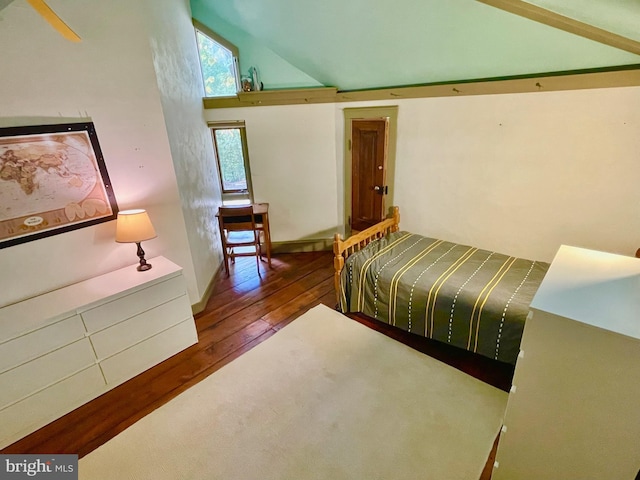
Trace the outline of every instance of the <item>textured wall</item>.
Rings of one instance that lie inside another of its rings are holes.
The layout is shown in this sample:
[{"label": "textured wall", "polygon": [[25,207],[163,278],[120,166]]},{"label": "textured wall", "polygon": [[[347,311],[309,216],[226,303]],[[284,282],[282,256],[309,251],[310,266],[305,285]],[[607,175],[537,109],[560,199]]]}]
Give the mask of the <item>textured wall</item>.
[{"label": "textured wall", "polygon": [[[56,10],[82,38],[81,43],[72,43],[61,37],[25,1],[17,0],[1,11],[0,34],[2,73],[0,77],[0,126],[8,126],[90,120],[94,122],[105,161],[120,208],[147,208],[159,237],[143,243],[148,258],[161,254],[184,267],[192,300],[197,300],[197,289],[165,124],[145,24],[146,12],[141,3],[117,0],[111,2],[72,0],[55,3]],[[0,305],[6,304],[110,271],[136,262],[135,245],[114,243],[115,222],[109,222],[0,250]]]},{"label": "textured wall", "polygon": [[163,112],[181,198],[187,233],[191,250],[199,297],[203,295],[210,280],[220,264],[220,245],[218,228],[215,216],[221,197],[211,135],[203,116],[202,98],[204,94],[194,31],[191,19],[188,0],[155,0],[149,14],[148,21],[153,59]]}]

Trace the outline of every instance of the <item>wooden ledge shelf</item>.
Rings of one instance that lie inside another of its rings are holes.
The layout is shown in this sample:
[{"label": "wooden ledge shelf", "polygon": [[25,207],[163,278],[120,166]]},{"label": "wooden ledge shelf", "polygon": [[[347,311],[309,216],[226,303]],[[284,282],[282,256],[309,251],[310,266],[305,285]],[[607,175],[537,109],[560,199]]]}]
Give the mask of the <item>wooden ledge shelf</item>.
[{"label": "wooden ledge shelf", "polygon": [[216,108],[226,108],[256,106],[264,106],[321,103],[331,103],[336,101],[337,92],[337,88],[333,87],[319,87],[317,88],[283,89],[242,92],[235,96],[230,97],[212,98],[206,98],[203,100],[205,109]]},{"label": "wooden ledge shelf", "polygon": [[640,64],[624,66],[520,76],[481,79],[455,82],[441,82],[430,84],[365,90],[339,91],[334,87],[307,88],[280,90],[267,90],[255,92],[240,92],[237,96],[216,98],[204,98],[204,109],[322,103],[335,103],[437,97],[539,92],[544,92],[617,87],[640,86]]}]

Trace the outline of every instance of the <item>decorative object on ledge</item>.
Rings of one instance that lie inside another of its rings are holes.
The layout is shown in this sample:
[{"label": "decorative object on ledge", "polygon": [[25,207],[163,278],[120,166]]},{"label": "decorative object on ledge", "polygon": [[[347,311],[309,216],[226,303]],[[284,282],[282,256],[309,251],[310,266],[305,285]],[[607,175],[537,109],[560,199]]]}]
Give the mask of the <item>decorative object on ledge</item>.
[{"label": "decorative object on ledge", "polygon": [[0,249],[115,219],[118,209],[93,123],[92,122],[0,128]]},{"label": "decorative object on ledge", "polygon": [[252,89],[252,81],[250,77],[248,76],[242,76],[241,79],[241,90],[244,92],[250,92]]},{"label": "decorative object on ledge", "polygon": [[262,91],[263,89],[263,85],[259,78],[259,74],[257,68],[255,67],[250,67],[249,70],[249,75],[251,79],[252,86],[251,90],[254,91]]},{"label": "decorative object on ledge", "polygon": [[155,238],[157,235],[147,213],[144,209],[133,209],[119,212],[117,217],[116,236],[115,241],[119,243],[137,243],[137,254],[140,260],[139,266],[137,268],[138,271],[145,271],[151,269],[152,265],[146,262],[144,257],[145,253],[141,246],[141,242]]}]

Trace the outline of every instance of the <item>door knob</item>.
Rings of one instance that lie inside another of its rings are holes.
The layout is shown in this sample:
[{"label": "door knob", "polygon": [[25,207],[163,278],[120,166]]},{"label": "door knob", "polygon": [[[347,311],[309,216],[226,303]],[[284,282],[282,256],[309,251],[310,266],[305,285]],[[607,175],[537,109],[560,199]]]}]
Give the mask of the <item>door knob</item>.
[{"label": "door knob", "polygon": [[388,194],[388,186],[377,186],[377,185],[373,187],[374,191],[378,192],[381,196],[382,195]]}]

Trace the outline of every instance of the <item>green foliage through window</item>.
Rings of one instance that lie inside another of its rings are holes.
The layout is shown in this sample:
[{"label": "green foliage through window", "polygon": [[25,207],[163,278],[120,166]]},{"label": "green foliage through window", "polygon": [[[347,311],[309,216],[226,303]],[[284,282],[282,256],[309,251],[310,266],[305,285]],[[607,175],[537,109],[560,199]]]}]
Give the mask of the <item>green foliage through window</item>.
[{"label": "green foliage through window", "polygon": [[247,177],[245,167],[245,163],[241,133],[239,128],[227,128],[223,129],[214,129],[215,143],[224,193],[247,191]]},{"label": "green foliage through window", "polygon": [[205,97],[231,96],[236,95],[239,90],[237,83],[236,66],[236,61],[232,52],[227,48],[196,29],[196,34],[204,85],[205,93]]}]

